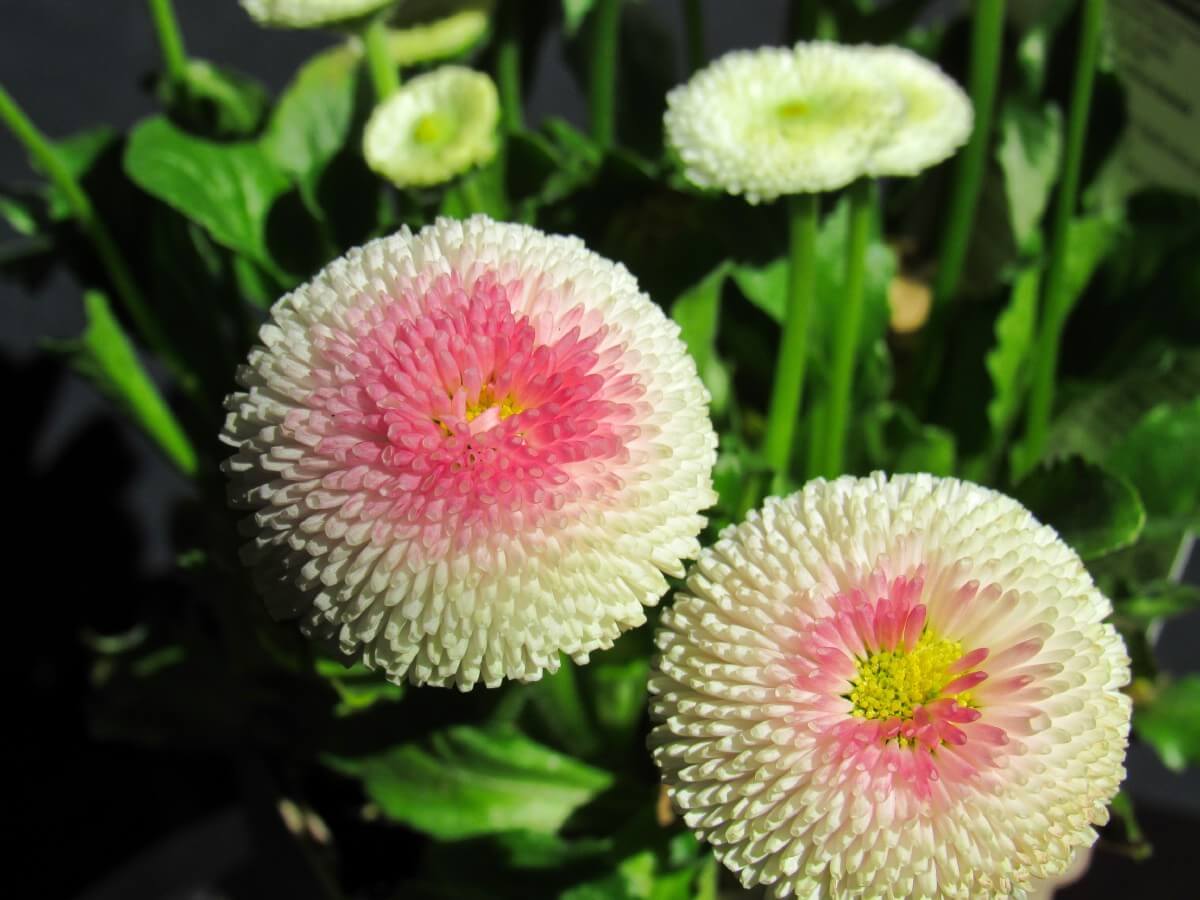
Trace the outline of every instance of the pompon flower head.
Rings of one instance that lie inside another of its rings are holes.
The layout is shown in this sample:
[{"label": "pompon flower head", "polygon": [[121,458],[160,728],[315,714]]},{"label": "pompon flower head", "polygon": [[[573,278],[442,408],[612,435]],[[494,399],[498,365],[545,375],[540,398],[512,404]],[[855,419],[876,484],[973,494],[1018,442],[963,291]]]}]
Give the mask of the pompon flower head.
[{"label": "pompon flower head", "polygon": [[1129,660],[1119,635],[1104,620],[1110,609],[1073,551],[1012,498],[956,479],[878,475],[814,481],[788,499],[773,498],[703,552],[656,635],[660,653],[650,680],[655,727],[650,742],[674,802],[687,822],[746,885],[771,885],[776,897],[1022,897],[1033,879],[1063,873],[1078,848],[1090,845],[1123,776],[1131,704],[1120,689],[1129,679]]},{"label": "pompon flower head", "polygon": [[973,109],[969,98],[959,85],[932,62],[906,48],[861,46],[854,49],[863,55],[884,79],[900,92],[904,102],[904,111],[888,134],[884,143],[877,148],[868,161],[867,174],[874,176],[912,176],[949,158],[969,139],[973,124]]},{"label": "pompon flower head", "polygon": [[401,187],[428,186],[442,183],[492,159],[497,151],[496,130],[499,118],[499,100],[495,83],[485,74],[462,66],[444,66],[410,80],[374,110],[366,126],[363,141],[364,154],[369,168]]},{"label": "pompon flower head", "polygon": [[304,628],[397,680],[470,688],[480,680],[492,687],[505,678],[533,680],[558,667],[560,651],[581,662],[634,625],[668,588],[663,573],[683,575],[682,558],[696,557],[703,510],[715,501],[710,479],[717,441],[707,414],[707,396],[675,326],[624,269],[588,251],[580,241],[478,216],[466,221],[443,219],[415,234],[405,230],[352,251],[276,304],[238,379],[245,391],[229,396],[223,440],[238,450],[226,463],[233,504],[252,511],[244,553],[275,615],[301,615]]},{"label": "pompon flower head", "polygon": [[292,28],[312,28],[341,23],[364,17],[391,4],[395,0],[241,0],[241,4],[248,14],[258,23],[269,27]]},{"label": "pompon flower head", "polygon": [[865,173],[866,164],[904,109],[899,94],[849,48],[826,42],[801,43],[792,48],[766,48],[728,53],[668,94],[665,125],[668,141],[683,162],[686,177],[699,186],[744,195],[750,203],[772,200],[782,195],[839,189]]}]

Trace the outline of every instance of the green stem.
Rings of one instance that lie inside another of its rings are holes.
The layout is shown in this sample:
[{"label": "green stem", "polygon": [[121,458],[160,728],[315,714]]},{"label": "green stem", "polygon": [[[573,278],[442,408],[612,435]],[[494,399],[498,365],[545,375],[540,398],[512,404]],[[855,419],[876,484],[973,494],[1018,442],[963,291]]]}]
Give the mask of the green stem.
[{"label": "green stem", "polygon": [[497,80],[505,129],[509,132],[520,131],[524,126],[521,71],[521,54],[520,31],[521,21],[519,0],[503,0],[499,15],[499,39],[496,61]]},{"label": "green stem", "polygon": [[1077,207],[1082,161],[1102,32],[1103,0],[1083,0],[1079,47],[1076,64],[1060,185],[1051,226],[1050,255],[1042,303],[1042,314],[1036,346],[1025,442],[1025,458],[1030,464],[1040,458],[1044,449],[1053,405],[1060,343],[1072,300],[1067,291],[1067,262],[1071,220]]},{"label": "green stem", "polygon": [[813,0],[792,0],[788,7],[787,26],[790,41],[810,40],[816,37],[818,29],[818,3]]},{"label": "green stem", "polygon": [[0,117],[24,147],[41,170],[58,189],[66,200],[76,221],[92,243],[101,262],[127,312],[147,345],[163,358],[182,389],[194,399],[204,402],[195,377],[174,352],[122,255],[115,240],[98,215],[91,201],[76,178],[63,162],[53,146],[25,114],[5,89],[0,84]]},{"label": "green stem", "polygon": [[802,401],[805,370],[808,352],[809,326],[815,291],[815,255],[819,199],[817,194],[800,194],[788,197],[789,241],[789,269],[787,302],[768,415],[764,447],[765,460],[775,473],[775,488],[779,487],[788,472],[793,450],[793,442]]},{"label": "green stem", "polygon": [[687,59],[689,71],[695,72],[704,66],[707,58],[702,0],[683,0],[683,6],[687,43]]},{"label": "green stem", "polygon": [[480,190],[475,174],[471,173],[459,180],[458,186],[461,198],[466,209],[466,217],[487,211],[487,205]]},{"label": "green stem", "polygon": [[151,15],[153,19],[165,68],[169,78],[175,82],[183,81],[187,75],[188,60],[179,24],[171,0],[148,0]]},{"label": "green stem", "polygon": [[969,90],[974,112],[974,127],[968,143],[958,158],[945,229],[942,236],[934,295],[935,309],[949,302],[957,290],[964,267],[987,159],[1003,42],[1005,0],[978,0],[975,4],[970,56]]},{"label": "green stem", "polygon": [[363,37],[367,67],[378,101],[383,102],[398,90],[401,84],[398,68],[391,54],[388,42],[388,32],[385,18],[377,15],[367,24]]},{"label": "green stem", "polygon": [[864,305],[866,256],[873,214],[873,183],[867,179],[861,179],[850,188],[850,213],[848,226],[845,282],[840,314],[836,319],[826,427],[824,435],[824,452],[818,474],[831,478],[844,473],[844,457],[852,394],[852,386]]},{"label": "green stem", "polygon": [[597,0],[593,13],[590,54],[589,103],[591,134],[595,141],[603,147],[612,146],[615,134],[615,101],[621,0]]}]

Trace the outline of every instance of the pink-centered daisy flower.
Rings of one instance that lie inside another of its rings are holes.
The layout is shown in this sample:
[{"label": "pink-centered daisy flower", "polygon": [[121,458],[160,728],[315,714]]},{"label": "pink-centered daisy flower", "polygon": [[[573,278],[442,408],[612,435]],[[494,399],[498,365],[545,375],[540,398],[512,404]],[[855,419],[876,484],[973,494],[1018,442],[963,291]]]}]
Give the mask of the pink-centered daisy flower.
[{"label": "pink-centered daisy flower", "polygon": [[276,304],[238,380],[246,391],[230,396],[223,440],[238,449],[226,464],[234,505],[252,510],[246,554],[275,614],[303,616],[303,627],[396,679],[466,688],[507,678],[531,680],[558,666],[560,652],[581,661],[644,619],[644,610],[668,589],[663,573],[683,575],[681,559],[696,557],[703,510],[715,500],[710,478],[717,442],[707,414],[707,395],[674,325],[623,268],[588,251],[580,241],[476,216],[468,221],[441,220],[416,234],[407,230],[352,251]]},{"label": "pink-centered daisy flower", "polygon": [[880,475],[814,482],[786,499],[772,498],[702,554],[656,636],[661,653],[650,681],[656,725],[650,741],[675,804],[687,822],[746,885],[771,885],[775,897],[1022,898],[1034,879],[1062,874],[1079,848],[1090,845],[1122,778],[1130,715],[1130,700],[1119,690],[1129,679],[1129,661],[1120,637],[1104,620],[1111,610],[1073,551],[1014,500],[985,488],[950,478]]}]

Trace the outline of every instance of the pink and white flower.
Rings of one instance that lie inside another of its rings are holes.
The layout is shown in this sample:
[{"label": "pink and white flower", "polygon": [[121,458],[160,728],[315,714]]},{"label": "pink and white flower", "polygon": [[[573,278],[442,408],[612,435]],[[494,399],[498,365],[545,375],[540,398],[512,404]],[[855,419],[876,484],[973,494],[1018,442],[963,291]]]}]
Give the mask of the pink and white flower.
[{"label": "pink and white flower", "polygon": [[275,614],[303,616],[303,626],[396,679],[461,687],[538,678],[565,653],[581,661],[636,624],[668,588],[663,573],[683,575],[681,559],[696,557],[703,510],[715,500],[710,479],[717,441],[707,415],[707,395],[674,325],[623,268],[588,251],[580,241],[477,217],[465,221],[441,220],[414,235],[407,230],[352,251],[276,304],[238,380],[246,392],[231,394],[223,440],[238,449],[227,463],[233,504],[253,511],[245,553]]},{"label": "pink and white flower", "polygon": [[1129,679],[1129,661],[1120,637],[1104,620],[1111,610],[1073,551],[1015,501],[999,493],[955,479],[878,475],[814,482],[786,499],[773,498],[704,552],[688,576],[688,589],[664,615],[657,640],[661,653],[651,678],[654,753],[674,802],[688,823],[747,885],[772,885],[775,897],[1020,897],[1036,879],[1062,874],[1079,848],[1090,845],[1123,776],[1131,704],[1120,689]]}]

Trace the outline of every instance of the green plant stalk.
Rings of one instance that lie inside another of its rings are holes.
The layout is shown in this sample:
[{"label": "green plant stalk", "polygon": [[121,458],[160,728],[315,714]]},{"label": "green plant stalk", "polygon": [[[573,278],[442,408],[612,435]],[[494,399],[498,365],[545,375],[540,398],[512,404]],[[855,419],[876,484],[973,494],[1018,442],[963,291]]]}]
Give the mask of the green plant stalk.
[{"label": "green plant stalk", "polygon": [[873,215],[873,182],[864,178],[856,182],[849,191],[850,205],[848,227],[845,283],[840,315],[836,318],[831,374],[828,399],[828,418],[824,434],[824,451],[817,474],[830,478],[844,473],[844,458],[852,395],[852,385],[864,307],[866,256]]},{"label": "green plant stalk", "polygon": [[181,30],[171,0],[148,0],[149,8],[154,24],[166,72],[173,82],[185,81],[187,74],[188,60]]},{"label": "green plant stalk", "polygon": [[502,0],[499,16],[499,40],[496,59],[497,80],[504,126],[507,132],[520,131],[524,126],[521,69],[520,0]]},{"label": "green plant stalk", "polygon": [[819,17],[817,0],[792,0],[788,7],[787,24],[788,37],[793,41],[812,40],[817,34]]},{"label": "green plant stalk", "polygon": [[601,147],[612,146],[615,134],[615,103],[621,0],[596,0],[591,27],[591,37],[588,92],[591,136]]},{"label": "green plant stalk", "polygon": [[131,272],[110,232],[98,215],[93,204],[75,177],[61,160],[53,146],[19,107],[4,87],[0,84],[0,117],[37,164],[64,196],[76,221],[92,243],[103,267],[132,321],[146,344],[164,360],[182,390],[201,404],[206,403],[196,378],[174,351]]},{"label": "green plant stalk", "polygon": [[975,4],[970,56],[969,92],[974,112],[974,126],[969,141],[957,160],[949,209],[939,251],[938,269],[934,287],[934,309],[948,304],[957,290],[964,267],[985,171],[999,77],[1004,25],[1005,0],[978,0]]},{"label": "green plant stalk", "polygon": [[1049,263],[1042,301],[1042,316],[1034,351],[1034,367],[1029,400],[1025,441],[1026,459],[1033,461],[1039,459],[1044,451],[1054,402],[1055,384],[1062,333],[1069,315],[1071,299],[1066,290],[1067,263],[1071,220],[1077,206],[1083,155],[1103,25],[1103,0],[1083,0],[1079,47],[1074,79],[1060,185],[1051,226]]},{"label": "green plant stalk", "polygon": [[468,216],[487,211],[487,205],[477,183],[474,173],[470,173],[459,180],[458,188]]},{"label": "green plant stalk", "polygon": [[398,67],[390,54],[386,21],[383,16],[376,16],[367,24],[362,36],[364,45],[366,63],[371,81],[378,101],[382,103],[398,90],[401,84]]},{"label": "green plant stalk", "polygon": [[789,229],[789,275],[785,315],[768,414],[763,453],[766,461],[775,473],[776,486],[788,471],[793,449],[793,443],[802,402],[811,315],[815,292],[815,261],[819,196],[815,194],[798,194],[787,198]]},{"label": "green plant stalk", "polygon": [[687,65],[690,72],[695,72],[704,66],[707,58],[702,0],[683,0],[683,10],[686,33]]}]

